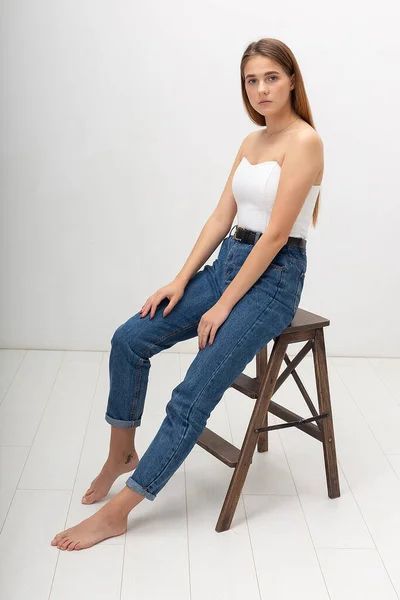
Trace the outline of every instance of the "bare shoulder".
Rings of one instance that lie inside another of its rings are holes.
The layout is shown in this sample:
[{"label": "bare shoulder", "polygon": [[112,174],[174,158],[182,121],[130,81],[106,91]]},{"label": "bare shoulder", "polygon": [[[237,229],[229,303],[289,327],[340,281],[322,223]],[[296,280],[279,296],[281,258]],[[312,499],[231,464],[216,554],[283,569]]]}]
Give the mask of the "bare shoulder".
[{"label": "bare shoulder", "polygon": [[260,139],[260,135],[263,131],[263,129],[257,129],[247,134],[242,143],[242,147],[244,152],[245,153],[250,150],[259,143]]},{"label": "bare shoulder", "polygon": [[294,133],[298,139],[303,141],[309,144],[314,144],[315,146],[323,148],[323,142],[321,137],[315,129],[307,123],[304,122],[304,125],[294,132]]},{"label": "bare shoulder", "polygon": [[299,127],[299,129],[293,132],[292,140],[302,147],[310,151],[318,160],[320,167],[318,174],[317,181],[315,185],[319,185],[323,176],[324,168],[324,150],[323,141],[321,137],[318,133],[312,126],[303,121],[304,125]]},{"label": "bare shoulder", "polygon": [[[313,127],[309,126],[293,131],[293,135],[290,141],[295,141],[298,146],[306,148],[312,151],[320,154],[321,160],[323,159],[323,142],[321,137]],[[287,145],[290,147],[290,144]]]}]

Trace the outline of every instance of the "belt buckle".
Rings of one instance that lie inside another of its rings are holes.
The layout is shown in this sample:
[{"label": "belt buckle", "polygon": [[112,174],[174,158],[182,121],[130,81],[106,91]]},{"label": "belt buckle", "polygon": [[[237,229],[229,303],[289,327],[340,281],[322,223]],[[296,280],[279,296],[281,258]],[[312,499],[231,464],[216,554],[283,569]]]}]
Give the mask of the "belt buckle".
[{"label": "belt buckle", "polygon": [[241,241],[241,239],[237,237],[236,238],[236,234],[238,230],[239,229],[243,229],[242,227],[238,226],[237,226],[235,230],[234,237],[235,240],[240,241]]}]

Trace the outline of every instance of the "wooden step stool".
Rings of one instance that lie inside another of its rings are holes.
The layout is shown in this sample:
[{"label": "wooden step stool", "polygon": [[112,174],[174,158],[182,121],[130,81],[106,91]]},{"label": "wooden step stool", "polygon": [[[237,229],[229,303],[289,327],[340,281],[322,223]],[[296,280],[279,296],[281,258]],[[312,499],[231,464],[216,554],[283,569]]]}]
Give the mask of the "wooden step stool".
[{"label": "wooden step stool", "polygon": [[[234,471],[215,530],[220,532],[229,530],[256,446],[259,452],[268,451],[268,431],[281,428],[296,426],[307,434],[322,442],[324,455],[328,494],[329,498],[338,498],[340,493],[328,377],[323,328],[330,324],[330,320],[302,309],[298,309],[291,325],[275,338],[269,361],[266,346],[256,355],[256,378],[241,373],[230,386],[256,400],[243,443],[240,449],[206,427],[196,443],[230,467],[234,467]],[[272,396],[289,376],[292,375],[313,416],[309,418],[304,418],[270,400]],[[319,414],[295,369],[311,348],[313,355],[319,410]],[[291,362],[286,353],[288,345],[303,341],[307,342]],[[287,422],[279,425],[268,426],[268,411]],[[287,366],[278,378],[283,359]]]}]

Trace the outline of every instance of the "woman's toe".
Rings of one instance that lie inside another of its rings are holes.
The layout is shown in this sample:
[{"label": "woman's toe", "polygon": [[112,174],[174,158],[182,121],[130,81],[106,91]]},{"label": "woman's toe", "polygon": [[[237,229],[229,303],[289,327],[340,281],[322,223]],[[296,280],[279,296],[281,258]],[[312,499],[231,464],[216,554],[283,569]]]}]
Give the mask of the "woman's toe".
[{"label": "woman's toe", "polygon": [[62,531],[61,533],[57,534],[52,541],[52,545],[58,545],[62,539],[66,537],[66,533],[65,535]]},{"label": "woman's toe", "polygon": [[68,537],[62,540],[61,540],[58,547],[63,550],[67,547],[72,540]]},{"label": "woman's toe", "polygon": [[66,548],[64,548],[68,551],[69,551],[73,550],[77,542],[75,541],[70,541],[70,542]]},{"label": "woman's toe", "polygon": [[58,547],[60,548],[63,543],[65,542],[68,537],[68,534],[64,533],[65,534],[60,534],[60,535],[57,542]]},{"label": "woman's toe", "polygon": [[83,496],[82,501],[83,504],[87,504],[91,503],[91,501],[93,497],[93,492],[88,492]]}]

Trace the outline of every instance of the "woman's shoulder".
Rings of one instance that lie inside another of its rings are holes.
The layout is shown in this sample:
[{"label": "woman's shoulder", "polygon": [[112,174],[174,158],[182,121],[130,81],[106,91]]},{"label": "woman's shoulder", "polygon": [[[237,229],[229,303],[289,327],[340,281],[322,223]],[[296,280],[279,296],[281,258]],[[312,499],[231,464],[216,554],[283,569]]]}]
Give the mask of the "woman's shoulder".
[{"label": "woman's shoulder", "polygon": [[318,132],[317,132],[315,128],[305,121],[302,120],[302,123],[300,124],[298,129],[294,130],[294,133],[301,139],[313,139],[318,140],[322,145],[322,139]]},{"label": "woman's shoulder", "polygon": [[[316,129],[303,119],[300,119],[296,126],[286,133],[286,135],[291,135],[306,136],[308,135],[313,137],[318,138],[322,141],[320,136]],[[253,142],[262,141],[265,136],[266,131],[266,127],[262,127],[252,131],[247,135],[245,139]]]},{"label": "woman's shoulder", "polygon": [[317,180],[314,185],[321,185],[324,172],[324,150],[323,141],[321,137],[317,131],[311,125],[304,121],[304,127],[300,126],[298,131],[294,132],[295,137],[294,139],[306,144],[312,144],[313,149],[318,153],[319,159],[320,169],[317,176]]},{"label": "woman's shoulder", "polygon": [[308,123],[304,120],[300,119],[297,125],[291,130],[280,134],[275,137],[266,138],[266,128],[264,127],[251,131],[244,139],[242,145],[244,151],[257,158],[261,161],[267,154],[269,159],[271,153],[278,162],[282,162],[286,152],[294,140],[307,143],[308,140],[313,140],[320,145],[322,155],[323,153],[323,144],[322,139],[317,131]]}]

